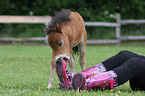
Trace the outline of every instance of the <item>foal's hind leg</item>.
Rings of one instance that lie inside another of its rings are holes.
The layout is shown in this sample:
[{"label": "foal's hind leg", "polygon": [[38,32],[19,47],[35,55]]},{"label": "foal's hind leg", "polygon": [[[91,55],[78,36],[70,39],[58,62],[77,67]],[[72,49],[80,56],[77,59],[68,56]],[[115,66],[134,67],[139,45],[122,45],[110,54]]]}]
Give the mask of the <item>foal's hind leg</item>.
[{"label": "foal's hind leg", "polygon": [[75,67],[73,54],[71,53],[70,57],[69,68],[70,66],[70,71],[74,73],[75,73]]},{"label": "foal's hind leg", "polygon": [[83,41],[83,43],[80,43],[79,46],[80,55],[79,62],[83,72],[85,69],[86,62],[85,55],[86,49],[86,45]]}]

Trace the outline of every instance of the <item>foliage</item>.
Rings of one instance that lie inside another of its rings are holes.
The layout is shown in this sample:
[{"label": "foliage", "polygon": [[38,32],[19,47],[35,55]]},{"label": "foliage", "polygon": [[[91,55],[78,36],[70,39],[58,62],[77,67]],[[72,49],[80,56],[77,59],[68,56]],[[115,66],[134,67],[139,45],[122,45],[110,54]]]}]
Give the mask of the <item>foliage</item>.
[{"label": "foliage", "polygon": [[68,0],[29,0],[1,0],[0,7],[0,14],[3,15],[30,15],[30,12],[33,12],[33,15],[50,15],[50,16],[54,15],[55,12],[61,10],[62,8],[71,9],[72,11],[76,11],[78,12],[84,17],[85,21],[110,21],[112,20],[110,14],[114,14],[117,12],[122,14],[122,18],[124,19],[135,18],[133,19],[140,18],[145,18],[144,12],[145,6],[145,1],[143,0],[127,0],[129,1],[123,0],[118,1],[116,0],[94,0],[89,0],[91,1],[85,0],[73,0],[73,2],[72,2]]},{"label": "foliage", "polygon": [[[118,0],[93,0],[72,0],[74,1],[66,0],[1,0],[0,7],[0,14],[3,15],[25,15],[29,16],[30,15],[43,15],[41,16],[48,15],[52,16],[56,13],[55,12],[59,11],[63,8],[66,9],[70,9],[73,11],[75,11],[81,14],[85,21],[89,21],[106,22],[114,22],[115,20],[115,14],[120,12],[122,20],[123,19],[144,19],[145,17],[144,8],[145,10],[145,1],[143,0]],[[28,32],[32,32],[36,30],[40,30],[42,27],[42,25],[39,26],[41,27],[36,27],[34,23],[33,27],[35,27],[35,30],[28,30],[33,26],[25,25],[19,25],[16,27],[17,26],[12,24],[4,25],[0,24],[0,35],[3,36],[9,37],[9,35],[9,34],[13,34],[10,36],[15,37],[20,37],[21,35],[26,33],[23,31],[18,31],[24,29]],[[101,31],[103,29],[94,29],[96,28],[90,29],[90,28],[86,30],[88,30],[88,33],[89,35],[91,30],[97,31]],[[43,36],[45,32],[41,32],[38,36]],[[26,35],[27,37],[31,37],[27,34]]]}]

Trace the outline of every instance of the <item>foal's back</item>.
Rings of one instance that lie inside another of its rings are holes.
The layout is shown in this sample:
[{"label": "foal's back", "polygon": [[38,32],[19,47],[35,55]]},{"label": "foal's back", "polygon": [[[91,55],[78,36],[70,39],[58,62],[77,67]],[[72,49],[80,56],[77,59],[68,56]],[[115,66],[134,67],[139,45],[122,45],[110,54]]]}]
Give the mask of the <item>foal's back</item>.
[{"label": "foal's back", "polygon": [[75,12],[71,12],[70,16],[69,16],[71,19],[72,20],[68,22],[64,22],[62,26],[62,32],[68,37],[71,42],[72,42],[73,39],[73,44],[74,42],[73,46],[77,45],[81,40],[83,38],[87,39],[86,38],[86,31],[83,18],[81,17],[79,13]]}]

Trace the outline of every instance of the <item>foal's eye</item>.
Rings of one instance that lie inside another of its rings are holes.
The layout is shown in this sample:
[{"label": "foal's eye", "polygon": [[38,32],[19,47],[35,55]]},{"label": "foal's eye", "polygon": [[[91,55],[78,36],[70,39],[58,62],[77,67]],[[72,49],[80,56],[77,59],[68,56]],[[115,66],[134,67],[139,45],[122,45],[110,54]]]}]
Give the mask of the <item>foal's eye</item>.
[{"label": "foal's eye", "polygon": [[62,41],[57,45],[60,46],[62,45]]}]

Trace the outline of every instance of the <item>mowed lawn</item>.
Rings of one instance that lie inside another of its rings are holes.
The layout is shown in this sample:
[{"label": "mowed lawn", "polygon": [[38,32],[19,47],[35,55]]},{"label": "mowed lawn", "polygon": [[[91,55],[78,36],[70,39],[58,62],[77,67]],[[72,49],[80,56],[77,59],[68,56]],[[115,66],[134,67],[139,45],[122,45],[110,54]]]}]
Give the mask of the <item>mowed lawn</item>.
[{"label": "mowed lawn", "polygon": [[[51,48],[47,46],[0,46],[0,96],[14,96],[18,95],[19,96],[74,96],[78,95],[83,96],[112,96],[110,95],[119,96],[141,96],[145,95],[143,91],[137,91],[133,92],[130,88],[128,82],[116,88],[112,91],[108,90],[88,91],[80,91],[82,92],[74,91],[68,91],[60,90],[58,85],[59,81],[59,80],[56,74],[54,76],[54,80],[53,87],[50,89],[45,88],[47,87],[49,77],[51,69],[50,66],[51,57],[52,53]],[[110,57],[122,50],[127,50],[135,52],[142,55],[145,55],[145,45],[134,45],[130,46],[126,45],[116,46],[100,45],[102,46],[87,46],[86,51],[86,59],[87,63],[86,65],[86,69],[93,66],[93,65],[97,64]],[[76,58],[75,64],[76,72],[81,72],[81,69],[78,62],[78,56],[75,56],[75,60]]]}]

